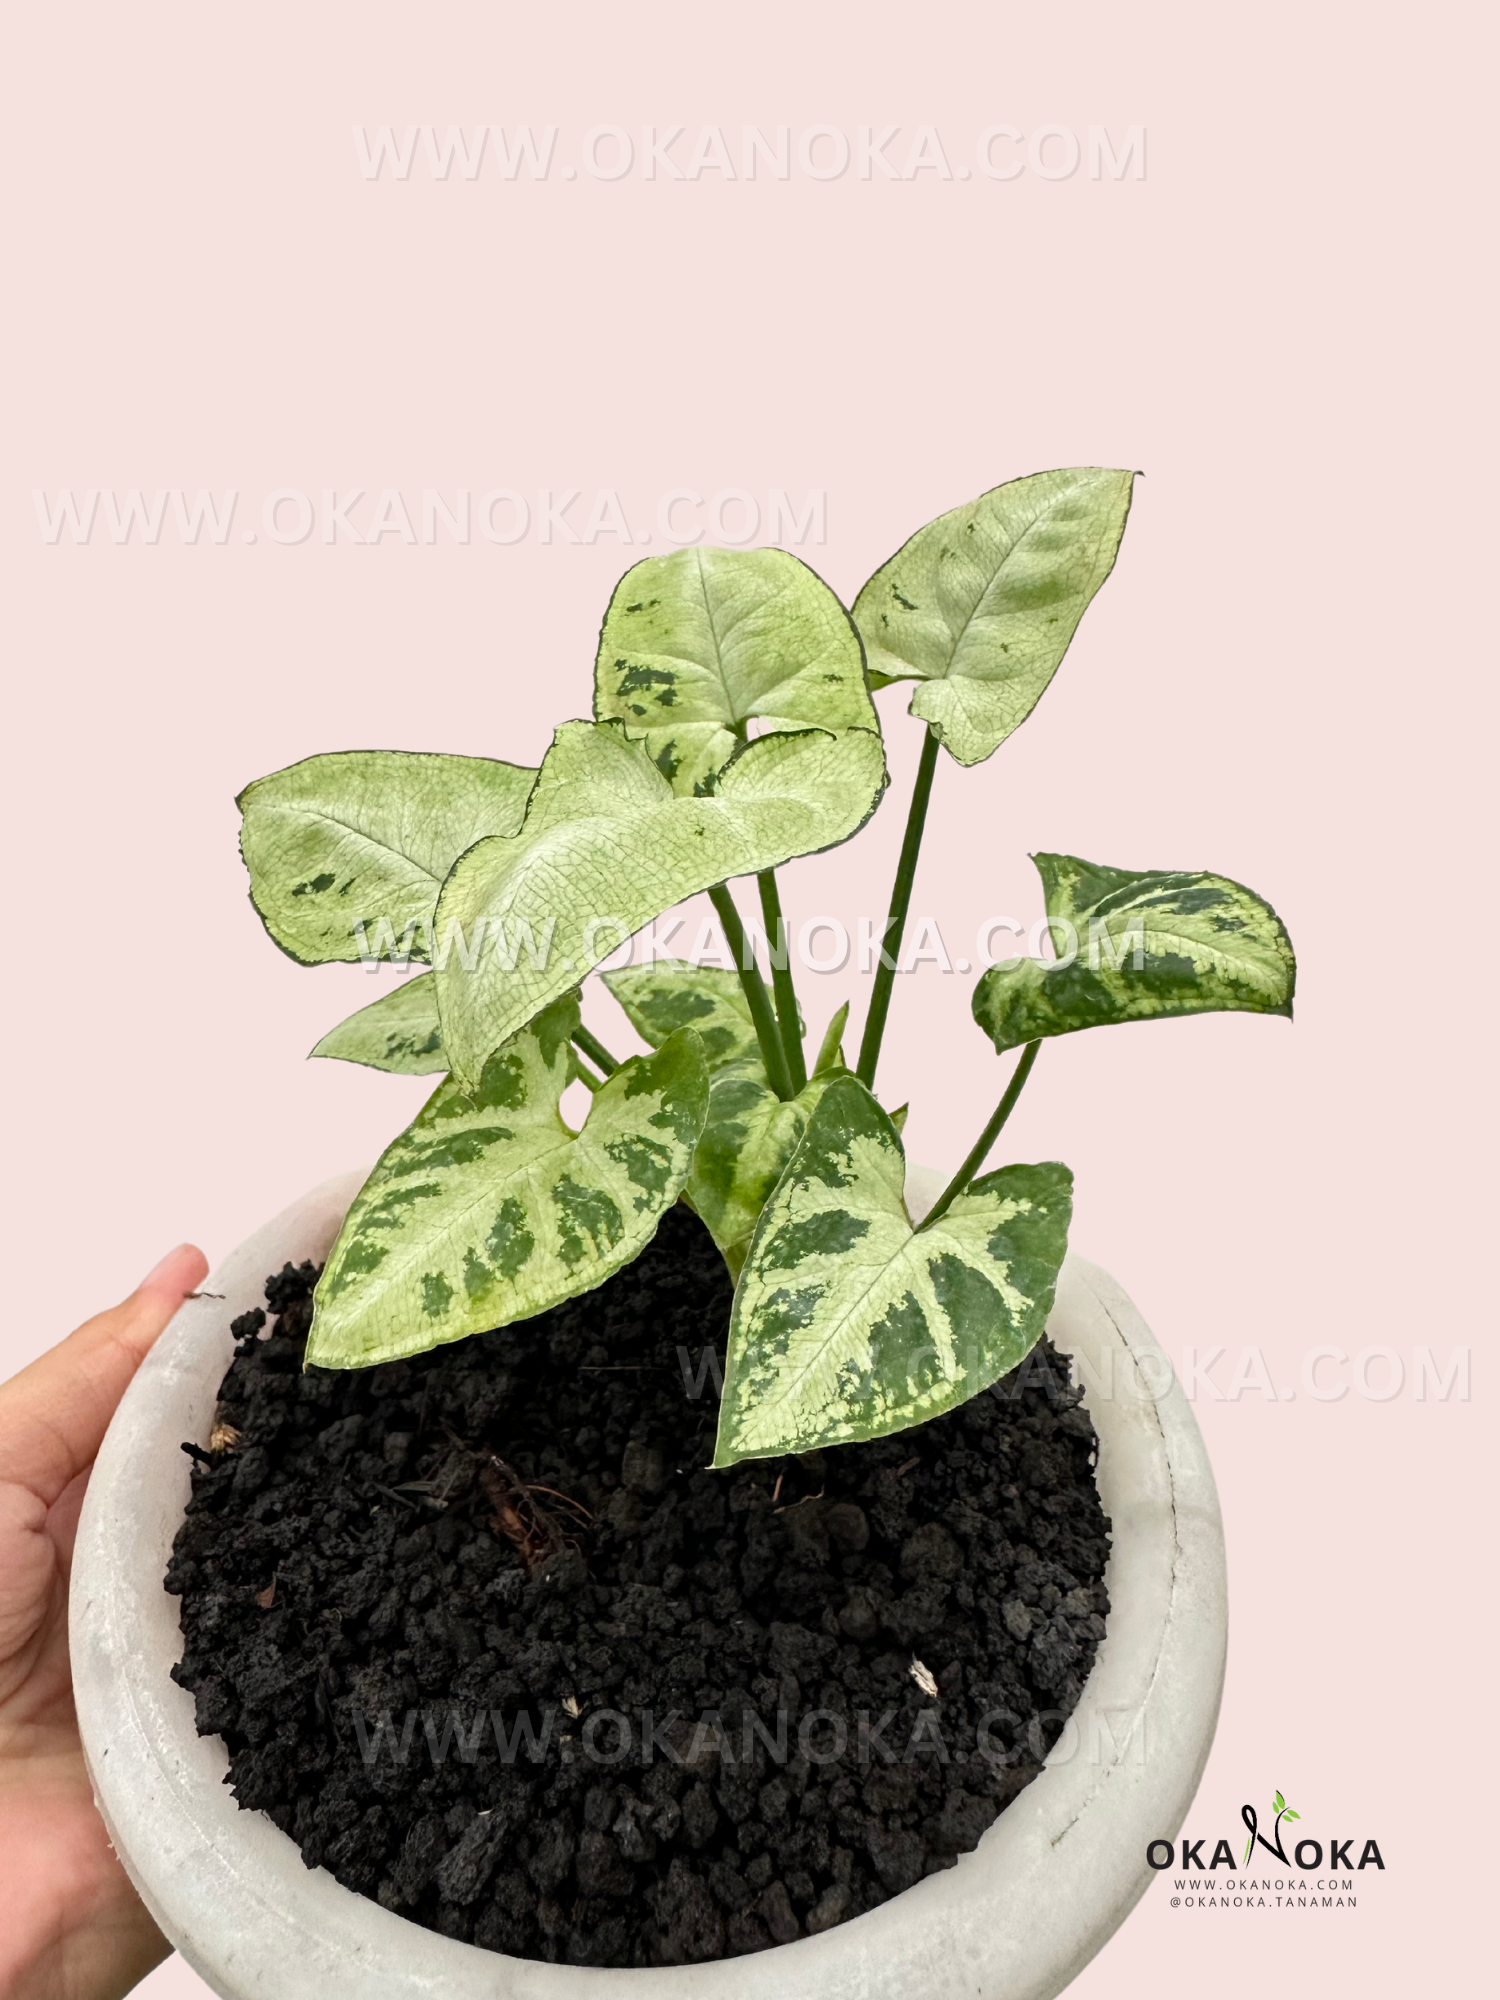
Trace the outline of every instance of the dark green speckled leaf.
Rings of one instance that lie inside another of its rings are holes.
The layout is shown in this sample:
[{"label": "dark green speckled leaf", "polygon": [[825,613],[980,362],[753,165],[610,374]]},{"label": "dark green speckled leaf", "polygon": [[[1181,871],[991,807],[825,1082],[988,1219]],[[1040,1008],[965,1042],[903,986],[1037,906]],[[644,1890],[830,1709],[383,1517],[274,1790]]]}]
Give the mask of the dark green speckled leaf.
[{"label": "dark green speckled leaf", "polygon": [[[837,1035],[824,1067],[795,1099],[783,1102],[769,1085],[740,979],[729,970],[666,959],[602,976],[640,1034],[654,1045],[679,1028],[692,1025],[703,1039],[711,1078],[707,1116],[684,1193],[715,1239],[732,1275],[738,1277],[760,1211],[796,1147],[837,1057]],[[833,1025],[840,1030],[848,1010],[845,1004]]]},{"label": "dark green speckled leaf", "polygon": [[695,965],[687,961],[663,958],[651,963],[600,974],[604,983],[641,1037],[655,1047],[680,1028],[691,1025],[701,1037],[710,1072],[748,1057],[758,1058],[758,1042],[740,977],[726,968]]},{"label": "dark green speckled leaf", "polygon": [[1018,1363],[1044,1330],[1067,1242],[1072,1176],[1060,1163],[1007,1166],[976,1181],[931,1228],[913,1229],[903,1200],[906,1160],[893,1123],[859,1079],[844,1074],[831,1079],[760,1219],[735,1296],[715,1465],[888,1435],[957,1407]]},{"label": "dark green speckled leaf", "polygon": [[802,1137],[813,1110],[836,1072],[816,1074],[798,1095],[785,1102],[776,1096],[757,1057],[722,1068],[712,1077],[706,1118],[685,1192],[723,1255],[732,1276],[738,1279],[761,1211]]},{"label": "dark green speckled leaf", "polygon": [[1100,1025],[1218,1011],[1246,1011],[1291,1017],[1296,962],[1287,932],[1272,908],[1250,890],[1222,876],[1202,873],[1118,870],[1057,853],[1032,856],[1043,883],[1056,960],[1017,958],[990,967],[975,986],[973,1015],[1001,1053],[1032,1041]]},{"label": "dark green speckled leaf", "polygon": [[639,1254],[682,1189],[704,1119],[708,1082],[701,1044],[690,1028],[671,1037],[656,1053],[624,1063],[596,1092],[582,1130],[574,1134],[560,1117],[559,1098],[574,1074],[570,1038],[579,1021],[576,993],[553,1004],[489,1058],[472,1096],[449,1077],[379,1161],[353,1203],[317,1288],[307,1360],[323,1367],[367,1367],[537,1314],[596,1286]]}]

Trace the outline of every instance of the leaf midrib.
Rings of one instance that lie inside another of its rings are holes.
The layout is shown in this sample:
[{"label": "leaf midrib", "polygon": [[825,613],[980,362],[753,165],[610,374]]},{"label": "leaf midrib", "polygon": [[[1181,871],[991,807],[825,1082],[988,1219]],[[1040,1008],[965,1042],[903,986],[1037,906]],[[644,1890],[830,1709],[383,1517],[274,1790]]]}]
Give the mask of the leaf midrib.
[{"label": "leaf midrib", "polygon": [[288,802],[273,802],[262,809],[272,814],[283,814],[295,819],[318,822],[337,827],[361,841],[379,854],[396,857],[405,861],[415,870],[440,887],[447,875],[437,875],[425,864],[405,850],[379,838],[360,827],[323,808]]},{"label": "leaf midrib", "polygon": [[940,678],[947,679],[952,678],[951,670],[953,661],[983,603],[1005,566],[1013,557],[1034,530],[1065,496],[1078,492],[1079,488],[1077,482],[1063,492],[1052,495],[1047,507],[1033,514],[1020,534],[1016,536],[1003,558],[996,566],[973,608],[966,617],[962,628],[954,638],[949,655],[948,668]]}]

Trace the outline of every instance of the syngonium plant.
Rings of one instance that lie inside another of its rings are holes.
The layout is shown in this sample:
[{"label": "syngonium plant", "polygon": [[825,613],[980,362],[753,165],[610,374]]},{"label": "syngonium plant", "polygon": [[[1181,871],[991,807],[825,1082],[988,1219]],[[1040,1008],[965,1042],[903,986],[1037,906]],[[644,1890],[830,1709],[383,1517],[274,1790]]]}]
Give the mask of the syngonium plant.
[{"label": "syngonium plant", "polygon": [[[444,1080],[375,1166],[352,1205],[317,1288],[307,1362],[331,1368],[374,1365],[533,1316],[597,1286],[641,1253],[671,1203],[686,1201],[710,1231],[736,1281],[714,1464],[883,1436],[956,1407],[1015,1366],[1043,1333],[1066,1247],[1073,1177],[1060,1162],[982,1168],[1045,1040],[1102,1025],[1219,1010],[1291,1015],[1296,964],[1284,926],[1263,899],[1219,874],[1122,870],[1059,854],[1035,854],[1055,955],[995,963],[977,980],[972,1014],[998,1053],[1021,1050],[994,1113],[934,1207],[913,1225],[899,1123],[875,1093],[877,1067],[939,749],[965,767],[987,760],[1036,706],[1115,559],[1131,502],[1132,473],[1079,467],[1012,480],[920,528],[845,606],[811,569],[785,551],[691,548],[637,562],[617,585],[601,626],[592,720],[564,722],[537,770],[479,757],[368,751],[315,756],[251,784],[239,799],[253,902],[276,943],[304,965],[384,956],[431,966],[333,1029],[312,1053]],[[841,1006],[808,1073],[775,869],[850,839],[878,807],[888,779],[872,691],[906,678],[925,733],[858,1061],[845,1064]],[[580,985],[626,938],[706,889],[737,969],[665,959],[600,974],[648,1050],[619,1062],[581,1022]],[[770,986],[729,884],[756,877]],[[559,1108],[575,1080],[593,1094],[576,1132]]]}]

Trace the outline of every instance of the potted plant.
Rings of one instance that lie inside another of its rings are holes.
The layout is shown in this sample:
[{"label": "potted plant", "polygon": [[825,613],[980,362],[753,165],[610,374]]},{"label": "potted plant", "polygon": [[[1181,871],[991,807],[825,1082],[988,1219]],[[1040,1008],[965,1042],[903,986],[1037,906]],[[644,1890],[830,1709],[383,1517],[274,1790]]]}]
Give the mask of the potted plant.
[{"label": "potted plant", "polygon": [[[979,764],[1032,712],[1117,555],[1133,476],[1089,467],[1011,481],[919,529],[845,608],[812,570],[781,550],[688,549],[632,567],[603,617],[591,721],[564,723],[537,771],[481,758],[359,751],[313,757],[251,785],[240,798],[252,900],[275,942],[304,965],[384,956],[427,967],[328,1033],[313,1053],[443,1080],[361,1183],[317,1191],[241,1249],[144,1368],[101,1455],[80,1537],[73,1606],[81,1723],[101,1803],[123,1857],[166,1928],[224,1993],[288,1991],[287,1951],[303,1940],[307,1990],[414,1993],[437,1965],[446,1990],[563,1990],[575,1966],[646,1967],[692,1991],[987,1992],[1055,1992],[1119,1922],[1147,1879],[1143,1843],[1180,1823],[1211,1738],[1223,1660],[1222,1542],[1202,1443],[1128,1300],[1067,1250],[1072,1176],[1059,1162],[985,1166],[1045,1041],[1096,1026],[1218,1009],[1291,1014],[1294,955],[1271,907],[1222,875],[1129,870],[1037,854],[1054,955],[993,964],[975,986],[974,1021],[1012,1068],[958,1170],[922,1180],[875,1085],[938,753]],[[774,871],[858,833],[887,787],[874,689],[907,677],[925,733],[869,1008],[852,1066],[841,1006],[808,1060]],[[660,960],[600,974],[646,1048],[621,1060],[582,1024],[579,986],[647,923],[707,890],[733,964]],[[138,1579],[171,1545],[186,1651],[167,1598]],[[770,980],[729,883],[755,876]],[[1051,1927],[996,1919],[997,1893],[1052,1913]],[[1110,1758],[1078,1753],[1079,1723],[1109,1718]],[[183,1435],[196,1464],[188,1512],[170,1454]],[[577,1130],[558,1107],[578,1081],[592,1098]],[[1092,1381],[1085,1411],[1067,1357]]]}]

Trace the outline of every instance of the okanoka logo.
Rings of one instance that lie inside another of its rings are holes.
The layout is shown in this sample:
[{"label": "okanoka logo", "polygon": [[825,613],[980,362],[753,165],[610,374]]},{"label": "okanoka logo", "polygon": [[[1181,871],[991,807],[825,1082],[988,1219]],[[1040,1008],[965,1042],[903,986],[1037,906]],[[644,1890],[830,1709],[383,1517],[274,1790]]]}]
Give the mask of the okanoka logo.
[{"label": "okanoka logo", "polygon": [[1266,1855],[1292,1874],[1316,1873],[1326,1869],[1330,1874],[1357,1873],[1370,1867],[1383,1872],[1386,1866],[1377,1838],[1325,1832],[1319,1837],[1293,1837],[1293,1829],[1303,1816],[1289,1804],[1280,1789],[1273,1794],[1269,1825],[1263,1832],[1258,1808],[1251,1802],[1240,1806],[1240,1818],[1247,1833],[1242,1852],[1237,1857],[1238,1835],[1233,1842],[1226,1836],[1181,1837],[1180,1848],[1172,1839],[1160,1838],[1148,1843],[1146,1859],[1150,1868],[1162,1872],[1173,1868],[1210,1873],[1223,1868],[1240,1877],[1257,1864],[1264,1868]]}]

